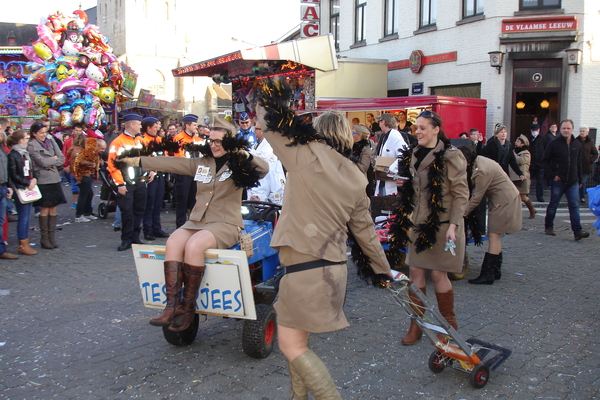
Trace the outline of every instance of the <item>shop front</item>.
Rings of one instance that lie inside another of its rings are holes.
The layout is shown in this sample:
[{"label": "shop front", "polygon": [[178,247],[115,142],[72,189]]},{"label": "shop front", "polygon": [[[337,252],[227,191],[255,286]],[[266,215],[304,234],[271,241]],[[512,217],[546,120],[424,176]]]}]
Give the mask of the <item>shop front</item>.
[{"label": "shop front", "polygon": [[[542,134],[547,132],[550,125],[567,117],[567,107],[569,96],[570,65],[579,65],[578,55],[581,51],[575,48],[579,36],[577,16],[551,15],[550,16],[513,18],[502,20],[502,33],[500,37],[500,45],[504,46],[506,52],[499,52],[500,62],[503,55],[506,54],[505,110],[510,110],[511,142],[520,134],[527,132],[534,121],[540,125]],[[575,59],[569,56],[575,53]]]}]

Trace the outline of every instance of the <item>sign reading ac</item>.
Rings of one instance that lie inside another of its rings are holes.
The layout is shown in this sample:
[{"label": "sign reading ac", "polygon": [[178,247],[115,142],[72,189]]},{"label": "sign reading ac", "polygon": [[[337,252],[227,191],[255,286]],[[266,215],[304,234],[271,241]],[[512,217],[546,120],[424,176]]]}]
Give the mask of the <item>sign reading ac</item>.
[{"label": "sign reading ac", "polygon": [[301,29],[301,37],[314,37],[319,35],[320,19],[320,0],[302,0],[301,11],[302,28]]}]

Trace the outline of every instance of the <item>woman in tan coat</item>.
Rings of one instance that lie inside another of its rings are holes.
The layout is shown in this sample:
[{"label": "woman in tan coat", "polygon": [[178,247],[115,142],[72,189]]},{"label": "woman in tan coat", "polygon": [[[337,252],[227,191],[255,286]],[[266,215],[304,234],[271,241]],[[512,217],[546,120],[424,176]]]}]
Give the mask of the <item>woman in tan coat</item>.
[{"label": "woman in tan coat", "polygon": [[[400,205],[392,229],[392,250],[399,251],[410,240],[407,262],[409,266],[410,278],[422,292],[426,292],[425,276],[427,271],[431,272],[439,310],[446,320],[456,329],[457,325],[454,310],[454,293],[447,272],[461,272],[465,250],[465,237],[463,217],[469,193],[466,174],[466,163],[462,153],[452,146],[442,129],[442,120],[436,112],[424,111],[419,114],[416,123],[416,136],[419,144],[412,151],[406,150],[398,163],[398,173],[401,178],[395,178],[396,184],[402,187]],[[421,338],[422,331],[412,319],[409,331],[402,340],[402,344],[411,345]],[[451,240],[455,247],[455,255],[445,249]],[[416,306],[422,305],[415,296],[410,296]],[[410,228],[408,237],[404,234]]]},{"label": "woman in tan coat", "polygon": [[326,366],[308,346],[308,333],[328,332],[343,329],[349,325],[343,311],[347,277],[347,229],[351,231],[377,273],[386,273],[393,279],[388,262],[374,230],[373,221],[369,213],[369,200],[365,191],[367,181],[364,175],[351,160],[352,132],[348,120],[340,114],[328,111],[316,118],[312,126],[304,123],[288,107],[286,103],[292,92],[288,85],[280,81],[266,83],[257,113],[264,135],[288,172],[282,211],[270,245],[279,251],[280,264],[285,267],[285,275],[281,280],[278,299],[274,306],[277,313],[278,345],[287,359],[290,373],[293,399],[306,399],[309,390],[316,399],[342,399]]},{"label": "woman in tan coat", "polygon": [[[200,151],[205,156],[198,158],[172,157],[135,157],[123,159],[126,164],[134,167],[139,166],[146,171],[159,171],[193,176],[197,184],[196,202],[188,221],[171,234],[167,241],[164,267],[167,301],[164,312],[158,317],[150,320],[150,324],[157,326],[169,326],[169,330],[178,331],[186,329],[194,318],[197,293],[205,271],[204,252],[211,248],[228,248],[236,244],[239,237],[239,229],[244,227],[240,210],[241,206],[243,187],[258,184],[258,179],[264,177],[268,171],[268,164],[258,157],[253,157],[244,150],[248,142],[238,143],[234,136],[235,126],[217,118],[211,130],[207,145],[200,146],[194,151]],[[185,288],[183,301],[180,301],[182,283]]]},{"label": "woman in tan coat", "polygon": [[520,194],[521,200],[527,207],[530,213],[529,219],[533,219],[535,217],[536,211],[529,197],[527,196],[530,190],[530,171],[531,155],[528,149],[529,147],[529,140],[524,135],[520,135],[515,142],[514,154],[518,165],[523,173],[524,179],[521,179],[512,169],[509,171],[509,175],[512,181],[517,188]]},{"label": "woman in tan coat", "polygon": [[485,195],[488,200],[488,251],[485,255],[480,274],[478,278],[469,280],[471,284],[493,284],[494,280],[501,278],[501,234],[520,231],[522,227],[522,216],[520,194],[508,176],[499,164],[494,161],[476,154],[470,146],[459,146],[459,150],[462,151],[467,161],[468,175],[473,189],[465,213],[467,217],[477,206]]}]

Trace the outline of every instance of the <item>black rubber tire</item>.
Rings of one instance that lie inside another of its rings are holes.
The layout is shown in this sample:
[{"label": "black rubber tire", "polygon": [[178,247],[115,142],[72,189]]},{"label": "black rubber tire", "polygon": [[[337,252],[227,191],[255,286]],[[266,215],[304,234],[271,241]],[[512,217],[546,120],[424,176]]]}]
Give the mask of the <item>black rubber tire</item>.
[{"label": "black rubber tire", "polygon": [[474,388],[479,389],[483,388],[487,384],[489,380],[489,369],[487,365],[480,363],[470,372],[469,379],[471,384]]},{"label": "black rubber tire", "polygon": [[268,304],[256,304],[257,320],[245,320],[242,333],[242,346],[243,350],[249,357],[256,358],[266,358],[273,351],[276,335],[276,313],[272,306]]},{"label": "black rubber tire", "polygon": [[469,269],[470,261],[468,253],[465,250],[465,256],[461,272],[459,273],[448,273],[448,276],[450,280],[461,280],[466,277],[467,274]]},{"label": "black rubber tire", "polygon": [[199,323],[199,314],[195,314],[195,316],[193,320],[188,328],[182,331],[171,331],[168,326],[163,326],[163,334],[167,342],[173,345],[178,346],[186,346],[190,344],[194,341],[198,331]]},{"label": "black rubber tire", "polygon": [[428,366],[431,371],[435,373],[439,373],[443,371],[444,370],[446,366],[444,362],[443,361],[445,357],[438,351],[436,350],[429,356]]},{"label": "black rubber tire", "polygon": [[98,206],[98,214],[99,218],[103,219],[107,219],[108,215],[108,207],[106,203],[101,202]]}]

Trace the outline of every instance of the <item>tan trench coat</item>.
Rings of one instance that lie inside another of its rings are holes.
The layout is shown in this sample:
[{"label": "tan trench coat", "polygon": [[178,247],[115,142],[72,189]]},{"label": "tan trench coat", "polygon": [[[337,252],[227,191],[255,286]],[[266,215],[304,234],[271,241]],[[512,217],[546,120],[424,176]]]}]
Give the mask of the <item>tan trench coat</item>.
[{"label": "tan trench coat", "polygon": [[[419,234],[411,228],[409,250],[407,260],[408,266],[434,270],[438,270],[450,272],[461,272],[465,251],[464,214],[469,195],[466,170],[466,160],[460,151],[453,146],[445,151],[445,164],[444,181],[442,194],[443,202],[446,212],[440,215],[441,226],[436,236],[437,242],[433,247],[420,253],[416,252],[414,244]],[[439,140],[437,145],[422,161],[417,171],[415,167],[416,158],[412,156],[410,171],[413,178],[413,187],[415,191],[414,207],[412,220],[415,225],[425,222],[430,212],[427,186],[429,182],[428,177],[429,168],[434,160],[434,153],[441,151],[445,145]],[[450,223],[456,224],[456,256],[452,256],[450,252],[444,250],[446,242],[445,237]],[[417,146],[414,150],[414,153],[421,147]]]},{"label": "tan trench coat", "polygon": [[518,175],[511,169],[509,169],[509,175],[511,180],[518,189],[519,193],[524,194],[528,194],[530,190],[530,171],[531,155],[528,150],[524,150],[519,153],[515,152],[515,158],[519,167],[523,173],[525,178],[522,182]]},{"label": "tan trench coat", "polygon": [[465,215],[471,212],[480,202],[485,195],[488,199],[488,232],[497,233],[509,233],[521,230],[522,226],[522,213],[520,196],[518,190],[498,163],[490,159],[478,155],[474,163],[472,178],[474,189],[466,210]]},{"label": "tan trench coat", "polygon": [[[375,231],[369,211],[369,199],[365,191],[367,179],[356,165],[325,143],[311,142],[305,145],[289,146],[290,141],[279,133],[263,130],[264,135],[288,173],[281,216],[278,222],[270,245],[279,251],[280,263],[285,266],[320,259],[330,261],[333,265],[287,274],[281,280],[278,299],[274,306],[277,313],[277,321],[280,325],[309,332],[324,332],[342,329],[349,325],[343,311],[343,306],[346,289],[347,269],[345,263],[347,259],[347,228],[351,230],[363,251],[371,260],[371,265],[376,273],[386,273],[391,270]],[[267,126],[261,116],[261,126]]]}]

